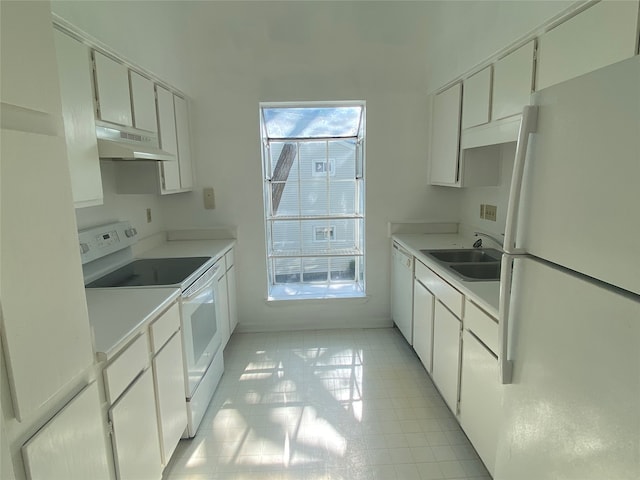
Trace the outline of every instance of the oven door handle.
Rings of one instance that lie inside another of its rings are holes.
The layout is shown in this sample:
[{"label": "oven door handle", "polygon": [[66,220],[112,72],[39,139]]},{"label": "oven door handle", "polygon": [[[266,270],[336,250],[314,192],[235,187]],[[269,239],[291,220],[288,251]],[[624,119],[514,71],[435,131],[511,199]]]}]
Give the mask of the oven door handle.
[{"label": "oven door handle", "polygon": [[219,269],[219,265],[217,264],[210,268],[197,280],[186,290],[182,293],[182,300],[187,301],[197,296],[205,290],[209,288],[213,285],[218,275]]}]

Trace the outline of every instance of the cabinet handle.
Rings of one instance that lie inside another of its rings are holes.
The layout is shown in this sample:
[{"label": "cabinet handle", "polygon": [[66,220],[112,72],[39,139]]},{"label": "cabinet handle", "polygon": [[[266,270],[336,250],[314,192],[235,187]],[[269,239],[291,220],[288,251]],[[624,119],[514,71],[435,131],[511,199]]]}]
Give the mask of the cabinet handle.
[{"label": "cabinet handle", "polygon": [[513,171],[506,216],[506,222],[504,244],[503,248],[506,253],[515,254],[526,253],[521,249],[517,248],[515,244],[518,214],[523,178],[525,160],[528,147],[529,138],[529,134],[535,132],[537,128],[537,121],[538,107],[528,105],[524,107],[519,130]]}]

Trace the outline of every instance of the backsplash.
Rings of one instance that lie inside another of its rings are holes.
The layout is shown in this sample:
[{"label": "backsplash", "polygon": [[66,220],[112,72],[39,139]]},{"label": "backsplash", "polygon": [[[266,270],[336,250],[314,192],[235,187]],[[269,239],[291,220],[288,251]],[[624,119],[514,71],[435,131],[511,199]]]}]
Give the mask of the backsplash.
[{"label": "backsplash", "polygon": [[[470,187],[461,189],[460,211],[461,233],[472,233],[475,229],[498,235],[504,234],[505,228],[507,207],[516,146],[516,142],[503,144],[500,149],[500,162],[499,185],[491,187]],[[489,220],[480,218],[481,204],[497,206],[496,221]]]},{"label": "backsplash", "polygon": [[[128,220],[137,229],[139,238],[144,238],[165,230],[165,224],[160,202],[160,197],[155,194],[117,194],[115,186],[115,162],[102,160],[100,164],[103,187],[104,201],[103,205],[76,209],[76,219],[79,230],[111,222]],[[148,222],[147,209],[150,209],[151,222]]]}]

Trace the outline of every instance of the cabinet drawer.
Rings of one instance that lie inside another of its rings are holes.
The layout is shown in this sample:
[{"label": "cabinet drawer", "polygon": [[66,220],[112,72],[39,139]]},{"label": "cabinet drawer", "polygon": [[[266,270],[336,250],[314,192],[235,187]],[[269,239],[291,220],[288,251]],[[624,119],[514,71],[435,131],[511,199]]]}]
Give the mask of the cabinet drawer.
[{"label": "cabinet drawer", "polygon": [[151,336],[151,347],[153,353],[157,353],[162,347],[180,327],[180,315],[178,303],[174,303],[168,310],[152,323],[150,328]]},{"label": "cabinet drawer", "polygon": [[235,262],[234,255],[234,250],[232,247],[225,255],[226,267],[227,271],[229,269],[233,266]]},{"label": "cabinet drawer", "polygon": [[464,299],[463,295],[422,263],[417,260],[415,267],[415,277],[425,286],[460,319],[462,316],[462,307]]},{"label": "cabinet drawer", "polygon": [[464,324],[465,328],[469,330],[485,344],[496,355],[498,351],[498,322],[492,317],[487,314],[473,303],[467,300],[465,305]]},{"label": "cabinet drawer", "polygon": [[122,393],[137,375],[148,366],[149,358],[147,339],[146,333],[141,335],[122,353],[108,366],[104,370],[104,378],[107,397],[110,403],[113,403]]}]

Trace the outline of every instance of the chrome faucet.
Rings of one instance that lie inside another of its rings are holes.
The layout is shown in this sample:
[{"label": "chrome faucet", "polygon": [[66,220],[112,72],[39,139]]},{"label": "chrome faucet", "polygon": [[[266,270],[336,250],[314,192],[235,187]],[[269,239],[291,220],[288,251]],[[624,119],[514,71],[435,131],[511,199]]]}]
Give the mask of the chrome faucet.
[{"label": "chrome faucet", "polygon": [[[483,236],[491,240],[497,244],[498,246],[499,244],[501,251],[504,247],[504,242],[499,239],[489,234],[488,234],[481,232],[475,231],[474,234],[475,237]],[[480,238],[474,242],[473,245],[474,248],[478,248],[482,247],[482,239]]]}]

